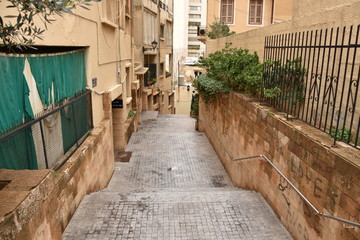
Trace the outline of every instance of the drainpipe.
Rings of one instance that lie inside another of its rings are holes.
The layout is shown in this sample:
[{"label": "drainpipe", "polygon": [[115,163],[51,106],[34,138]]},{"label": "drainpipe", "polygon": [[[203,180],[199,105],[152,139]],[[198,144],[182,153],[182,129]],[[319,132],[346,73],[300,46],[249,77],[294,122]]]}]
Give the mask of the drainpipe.
[{"label": "drainpipe", "polygon": [[274,22],[274,14],[275,6],[274,8],[275,2],[275,0],[272,0],[272,4],[271,19],[271,24],[275,23]]}]

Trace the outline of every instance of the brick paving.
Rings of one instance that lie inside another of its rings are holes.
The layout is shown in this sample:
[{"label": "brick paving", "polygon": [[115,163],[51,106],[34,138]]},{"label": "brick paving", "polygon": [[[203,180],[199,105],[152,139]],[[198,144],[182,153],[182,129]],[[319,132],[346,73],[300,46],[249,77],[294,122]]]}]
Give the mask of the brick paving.
[{"label": "brick paving", "polygon": [[145,112],[138,132],[133,134],[126,150],[132,152],[131,162],[116,162],[114,174],[107,189],[85,196],[63,235],[63,240],[100,239],[162,239],[166,240],[201,239],[207,240],[216,239],[272,239],[277,240],[292,239],[261,195],[257,193],[237,188],[233,186],[214,150],[205,135],[194,130],[194,120],[188,117],[172,115],[159,115],[155,112]]}]

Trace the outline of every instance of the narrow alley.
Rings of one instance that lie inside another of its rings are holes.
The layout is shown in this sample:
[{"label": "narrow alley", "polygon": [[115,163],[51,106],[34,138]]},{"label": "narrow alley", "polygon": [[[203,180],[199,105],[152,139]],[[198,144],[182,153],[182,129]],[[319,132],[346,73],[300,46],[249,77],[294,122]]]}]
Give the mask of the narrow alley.
[{"label": "narrow alley", "polygon": [[205,134],[194,130],[194,120],[188,116],[170,115],[160,115],[156,112],[143,112],[140,130],[133,134],[126,150],[133,153],[129,162],[116,162],[114,174],[107,189],[85,196],[63,235],[63,239],[67,240],[96,239],[204,239],[292,239],[261,195],[255,192],[239,189],[234,187]]}]

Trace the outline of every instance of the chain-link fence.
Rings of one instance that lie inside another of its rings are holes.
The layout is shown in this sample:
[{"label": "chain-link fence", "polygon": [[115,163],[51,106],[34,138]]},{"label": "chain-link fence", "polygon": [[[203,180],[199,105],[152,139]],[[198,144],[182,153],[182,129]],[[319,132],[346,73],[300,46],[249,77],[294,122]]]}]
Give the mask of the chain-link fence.
[{"label": "chain-link fence", "polygon": [[11,131],[0,137],[0,168],[13,169],[45,169],[50,168],[57,169],[69,158],[84,140],[93,126],[92,120],[91,95],[90,91],[76,97],[56,108],[43,114],[32,121],[25,124],[18,128]]}]

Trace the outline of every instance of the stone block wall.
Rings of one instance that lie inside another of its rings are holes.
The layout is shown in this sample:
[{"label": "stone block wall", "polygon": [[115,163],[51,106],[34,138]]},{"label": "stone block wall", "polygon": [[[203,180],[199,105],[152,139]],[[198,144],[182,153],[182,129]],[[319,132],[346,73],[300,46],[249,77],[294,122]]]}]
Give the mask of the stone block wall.
[{"label": "stone block wall", "polygon": [[242,188],[254,190],[261,193],[276,213],[285,226],[295,239],[303,240],[312,239],[360,239],[360,229],[315,214],[275,170],[265,161],[258,159],[235,161],[234,159],[262,154],[268,157],[313,204],[321,212],[360,223],[360,151],[339,142],[336,147],[332,147],[332,139],[326,134],[298,120],[286,121],[284,114],[278,113],[273,109],[260,105],[257,101],[237,93],[231,92],[230,96],[221,98],[216,102],[209,104],[200,103],[200,111],[199,128],[206,133],[235,185]]},{"label": "stone block wall", "polygon": [[13,239],[22,240],[26,239],[41,240],[62,240],[62,233],[69,222],[76,209],[85,195],[106,187],[114,171],[114,159],[113,142],[108,140],[112,138],[112,128],[110,120],[103,120],[92,132],[92,133],[72,156],[58,171],[46,170],[39,170],[31,171],[27,170],[19,171],[0,169],[0,181],[5,181],[9,183],[0,191],[0,239],[5,240]]}]

